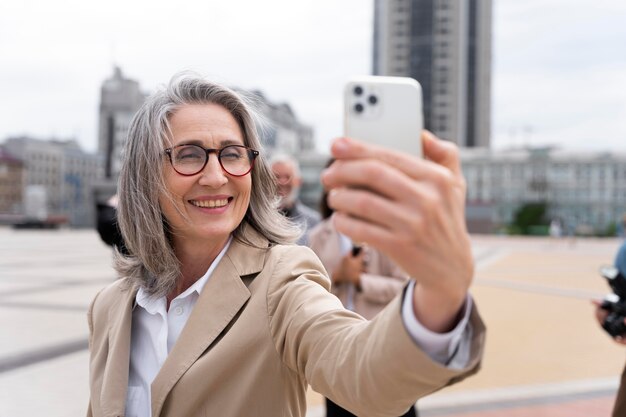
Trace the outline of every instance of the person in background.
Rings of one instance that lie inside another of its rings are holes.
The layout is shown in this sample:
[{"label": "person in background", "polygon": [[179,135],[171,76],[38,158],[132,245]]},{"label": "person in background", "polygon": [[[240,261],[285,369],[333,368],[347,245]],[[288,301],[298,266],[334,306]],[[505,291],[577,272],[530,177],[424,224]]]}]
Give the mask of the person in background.
[{"label": "person in background", "polygon": [[271,160],[271,168],[277,183],[277,191],[280,199],[279,208],[282,213],[301,227],[303,233],[296,243],[302,245],[307,245],[308,235],[308,231],[320,222],[320,217],[319,213],[303,204],[299,198],[299,192],[302,184],[302,180],[298,161],[290,155],[278,153],[274,155]]},{"label": "person in background", "polygon": [[[626,366],[622,372],[621,379],[616,398],[612,415],[612,417],[622,417],[626,416]],[[619,279],[626,279],[626,252],[626,241],[619,248],[613,265],[618,269],[621,276]],[[603,309],[601,300],[591,300],[595,307],[595,315],[598,323],[602,326],[608,314],[607,310]],[[617,343],[626,346],[626,335],[619,336],[616,336],[613,340]]]},{"label": "person in background", "polygon": [[[120,277],[97,294],[88,309],[90,363],[88,416],[196,417],[205,416],[305,417],[307,385],[357,415],[378,416],[401,415],[418,399],[479,371],[486,331],[469,291],[474,273],[472,251],[464,220],[465,183],[460,170],[457,148],[423,131],[425,159],[420,159],[346,138],[337,139],[330,150],[337,161],[322,174],[338,231],[384,252],[413,277],[404,291],[370,322],[345,308],[330,291],[331,283],[321,262],[309,248],[293,244],[300,231],[277,210],[274,178],[261,148],[254,110],[234,91],[192,74],[179,74],[147,100],[131,121],[118,183],[118,221],[129,255],[115,252],[114,265]],[[373,218],[365,209],[382,203]]]},{"label": "person in background", "polygon": [[[355,312],[367,319],[372,319],[390,302],[400,293],[410,278],[407,274],[382,253],[366,245],[355,245],[350,238],[336,230],[331,217],[333,210],[327,203],[328,192],[324,190],[320,203],[320,210],[323,220],[309,232],[309,246],[318,256],[329,273],[332,283],[332,291],[342,302],[347,309]],[[355,415],[326,398],[327,417],[354,417]],[[411,407],[403,416],[408,417],[417,416],[415,407]],[[333,162],[332,158],[327,167]]]},{"label": "person in background", "polygon": [[127,250],[124,244],[117,220],[117,216],[118,196],[115,194],[107,200],[105,204],[100,203],[96,205],[97,211],[97,230],[102,241],[108,245],[113,247],[125,254],[127,254]]},{"label": "person in background", "polygon": [[563,229],[561,220],[558,218],[553,218],[550,223],[549,228],[549,234],[551,238],[556,239],[561,238],[562,236]]}]

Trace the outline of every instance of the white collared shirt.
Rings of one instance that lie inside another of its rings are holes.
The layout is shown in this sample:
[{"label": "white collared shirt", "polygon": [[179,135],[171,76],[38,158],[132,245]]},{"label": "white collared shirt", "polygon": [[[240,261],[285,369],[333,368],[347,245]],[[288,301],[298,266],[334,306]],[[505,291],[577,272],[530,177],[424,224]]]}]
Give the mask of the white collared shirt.
[{"label": "white collared shirt", "polygon": [[[156,298],[150,297],[140,288],[136,296],[136,303],[132,316],[132,325],[130,355],[129,380],[126,402],[125,417],[151,417],[151,408],[150,387],[183,329],[196,303],[200,293],[231,243],[232,236],[204,275],[185,291],[171,301],[169,312],[166,308],[166,297]],[[454,330],[443,335],[431,332],[420,324],[414,314],[412,306],[412,298],[414,282],[410,282],[403,301],[402,318],[408,332],[416,343],[434,360],[453,368],[460,368],[465,366],[469,358],[469,349],[471,338],[471,328],[468,321],[472,300],[468,295],[463,318]]]},{"label": "white collared shirt", "polygon": [[200,293],[229,247],[233,237],[231,237],[211,265],[205,274],[186,290],[171,301],[169,311],[166,308],[166,297],[155,298],[148,296],[141,287],[136,296],[136,303],[132,316],[132,322],[129,377],[125,417],[142,417],[151,416],[151,409],[150,386],[182,331],[198,299]]}]

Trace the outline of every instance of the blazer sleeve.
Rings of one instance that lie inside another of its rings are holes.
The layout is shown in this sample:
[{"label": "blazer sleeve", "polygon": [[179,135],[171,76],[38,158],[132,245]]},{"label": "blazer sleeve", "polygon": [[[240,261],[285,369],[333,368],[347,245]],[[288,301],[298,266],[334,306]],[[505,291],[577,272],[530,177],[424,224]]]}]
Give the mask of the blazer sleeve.
[{"label": "blazer sleeve", "polygon": [[[89,346],[89,351],[91,355],[93,347],[94,331],[94,308],[96,301],[103,290],[100,290],[94,297],[91,302],[88,309],[87,316],[87,321],[89,332],[88,340]],[[86,417],[93,417],[92,405],[91,394],[90,396],[87,409]]]},{"label": "blazer sleeve", "polygon": [[400,294],[371,322],[343,308],[340,301],[329,292],[330,280],[322,273],[323,269],[319,260],[309,249],[300,247],[275,247],[266,266],[274,270],[267,296],[271,331],[275,346],[286,366],[304,377],[315,390],[357,415],[396,416],[404,413],[417,399],[478,371],[484,343],[484,327],[476,310],[471,313],[472,338],[468,366],[462,369],[450,369],[431,360],[412,340],[404,327],[401,317],[401,299]]}]

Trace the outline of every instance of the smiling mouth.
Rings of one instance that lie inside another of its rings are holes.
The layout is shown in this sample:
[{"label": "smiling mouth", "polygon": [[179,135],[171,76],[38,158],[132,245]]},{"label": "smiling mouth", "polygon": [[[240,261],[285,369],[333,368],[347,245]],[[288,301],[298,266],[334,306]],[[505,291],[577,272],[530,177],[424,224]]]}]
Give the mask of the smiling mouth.
[{"label": "smiling mouth", "polygon": [[224,198],[226,199],[210,200],[189,200],[189,202],[193,205],[197,207],[204,208],[220,208],[226,206],[232,198]]}]

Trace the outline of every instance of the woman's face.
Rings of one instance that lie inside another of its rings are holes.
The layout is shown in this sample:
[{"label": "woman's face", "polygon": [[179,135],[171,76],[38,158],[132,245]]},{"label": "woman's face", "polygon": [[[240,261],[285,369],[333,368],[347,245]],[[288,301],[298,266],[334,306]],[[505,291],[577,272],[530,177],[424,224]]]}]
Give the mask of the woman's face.
[{"label": "woman's face", "polygon": [[[251,190],[251,174],[235,177],[224,172],[219,163],[216,153],[211,153],[204,169],[195,175],[184,176],[177,173],[169,161],[164,161],[163,169],[166,186],[172,198],[164,195],[160,197],[161,209],[169,224],[172,234],[174,247],[179,248],[186,243],[201,244],[209,242],[218,243],[225,240],[241,222],[249,205]],[[242,132],[234,118],[224,107],[214,104],[195,104],[182,106],[170,119],[173,142],[172,147],[182,144],[195,144],[207,148],[218,149],[231,144],[245,145]]]}]

